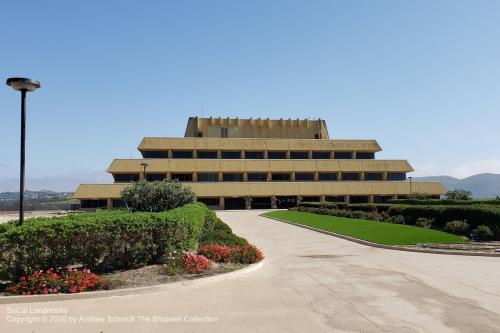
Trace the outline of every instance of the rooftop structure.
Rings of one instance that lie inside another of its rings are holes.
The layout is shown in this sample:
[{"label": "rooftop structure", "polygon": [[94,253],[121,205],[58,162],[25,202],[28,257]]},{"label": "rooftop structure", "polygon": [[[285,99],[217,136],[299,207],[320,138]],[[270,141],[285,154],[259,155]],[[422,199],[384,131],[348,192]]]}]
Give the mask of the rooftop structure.
[{"label": "rooftop structure", "polygon": [[406,174],[414,170],[406,160],[377,160],[374,155],[382,149],[375,140],[330,140],[325,120],[289,120],[213,118],[189,118],[184,138],[144,137],[138,147],[143,159],[115,159],[107,169],[115,179],[115,184],[94,184],[80,185],[73,196],[82,201],[82,208],[118,207],[122,205],[120,192],[132,182],[144,179],[151,181],[176,179],[191,187],[201,201],[212,207],[223,209],[268,208],[284,208],[294,206],[301,201],[339,201],[355,203],[373,202],[382,203],[392,198],[402,198],[413,192],[420,192],[438,196],[447,192],[440,182],[415,182],[411,185],[406,179]]}]

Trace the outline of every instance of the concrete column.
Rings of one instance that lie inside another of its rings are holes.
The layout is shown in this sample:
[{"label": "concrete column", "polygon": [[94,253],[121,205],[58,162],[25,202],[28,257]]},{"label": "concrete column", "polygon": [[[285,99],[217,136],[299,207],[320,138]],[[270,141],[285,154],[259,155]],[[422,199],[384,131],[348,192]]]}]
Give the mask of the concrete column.
[{"label": "concrete column", "polygon": [[358,152],[354,151],[352,153],[352,159],[356,159],[356,153]]},{"label": "concrete column", "polygon": [[290,159],[290,152],[288,149],[286,152],[286,159]]},{"label": "concrete column", "polygon": [[301,200],[302,202],[302,198],[299,194],[297,197],[297,205],[300,204]]},{"label": "concrete column", "polygon": [[109,209],[113,208],[113,203],[111,198],[107,198],[107,208]]},{"label": "concrete column", "polygon": [[368,195],[368,203],[374,203],[374,195]]},{"label": "concrete column", "polygon": [[277,200],[276,196],[273,195],[271,199],[271,208],[273,209],[277,209]]},{"label": "concrete column", "polygon": [[342,176],[340,171],[338,171],[337,174],[337,181],[341,181],[342,179],[342,177],[340,176]]},{"label": "concrete column", "polygon": [[246,198],[245,196],[245,203],[246,209],[251,209],[251,198],[247,196]]},{"label": "concrete column", "polygon": [[325,202],[326,200],[325,199],[325,195],[320,195],[320,202]]},{"label": "concrete column", "polygon": [[308,151],[308,159],[312,159],[312,151]]},{"label": "concrete column", "polygon": [[222,195],[219,199],[219,207],[222,211],[223,210],[225,209],[224,198]]},{"label": "concrete column", "polygon": [[360,179],[358,180],[363,180],[361,181],[365,180],[365,172],[361,172],[360,175]]},{"label": "concrete column", "polygon": [[248,182],[248,173],[247,172],[243,172],[243,182]]},{"label": "concrete column", "polygon": [[221,150],[217,150],[217,159],[221,159],[222,158],[222,154]]},{"label": "concrete column", "polygon": [[218,174],[218,181],[221,182],[223,181],[223,174],[224,173],[220,172]]},{"label": "concrete column", "polygon": [[198,181],[197,172],[193,172],[192,176],[192,180],[193,182],[197,182]]},{"label": "concrete column", "polygon": [[168,159],[172,159],[173,157],[172,150],[168,150],[167,155]]},{"label": "concrete column", "polygon": [[314,180],[315,182],[319,181],[319,172],[314,172]]},{"label": "concrete column", "polygon": [[291,178],[290,178],[292,182],[295,182],[295,171],[292,171],[291,174]]},{"label": "concrete column", "polygon": [[171,172],[167,172],[166,176],[166,180],[168,181],[172,181],[170,180],[172,179]]},{"label": "concrete column", "polygon": [[387,172],[383,172],[382,175],[382,179],[383,181],[387,181],[388,177],[387,179]]},{"label": "concrete column", "polygon": [[145,178],[144,172],[142,170],[139,174],[139,180],[144,180]]},{"label": "concrete column", "polygon": [[242,150],[240,156],[241,159],[245,159],[245,152],[246,151]]},{"label": "concrete column", "polygon": [[192,152],[193,156],[193,159],[197,159],[197,150],[193,150],[193,154]]},{"label": "concrete column", "polygon": [[350,203],[350,195],[346,195],[344,196],[345,200],[345,203]]},{"label": "concrete column", "polygon": [[267,174],[267,181],[272,181],[272,172],[269,171]]}]

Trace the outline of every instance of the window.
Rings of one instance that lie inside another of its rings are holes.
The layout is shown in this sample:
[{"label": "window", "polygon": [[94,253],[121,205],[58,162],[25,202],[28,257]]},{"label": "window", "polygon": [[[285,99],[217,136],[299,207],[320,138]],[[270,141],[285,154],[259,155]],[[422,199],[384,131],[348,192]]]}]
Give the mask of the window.
[{"label": "window", "polygon": [[162,181],[166,179],[166,174],[164,173],[147,173],[146,171],[146,180],[149,181]]},{"label": "window", "polygon": [[345,202],[345,196],[325,196],[325,201],[330,202]]},{"label": "window", "polygon": [[387,180],[393,181],[397,181],[406,180],[406,173],[389,172],[388,174],[387,172]]},{"label": "window", "polygon": [[198,182],[217,182],[218,180],[218,173],[199,173],[198,176]]},{"label": "window", "polygon": [[304,196],[301,201],[304,202],[320,202],[320,197],[318,196]]},{"label": "window", "polygon": [[337,173],[319,173],[318,178],[321,181],[336,181],[337,179]]},{"label": "window", "polygon": [[374,159],[375,157],[375,153],[373,152],[356,152],[356,159]]},{"label": "window", "polygon": [[243,179],[243,177],[241,173],[224,173],[223,176],[223,181],[225,182],[238,181],[242,181]]},{"label": "window", "polygon": [[350,196],[350,203],[368,203],[368,196]]},{"label": "window", "polygon": [[219,206],[219,198],[202,198],[198,197],[197,200],[199,202],[201,202],[208,206]]},{"label": "window", "polygon": [[197,132],[196,135],[198,137],[203,137],[203,133],[201,132]]},{"label": "window", "polygon": [[286,152],[282,151],[268,151],[268,159],[286,159]]},{"label": "window", "polygon": [[100,200],[81,200],[81,208],[106,208],[107,206],[107,201],[106,199],[102,199]]},{"label": "window", "polygon": [[172,151],[172,157],[175,159],[192,159],[193,157],[193,151]]},{"label": "window", "polygon": [[254,197],[250,198],[250,203],[251,209],[271,209],[272,207],[272,201],[271,197]]},{"label": "window", "polygon": [[295,176],[295,181],[314,181],[314,173],[296,173]]},{"label": "window", "polygon": [[172,180],[176,180],[182,182],[191,182],[192,180],[192,174],[190,173],[173,173],[171,176]]},{"label": "window", "polygon": [[143,158],[168,158],[168,152],[166,151],[143,151],[142,154]]},{"label": "window", "polygon": [[247,175],[248,181],[267,181],[267,173],[248,173]]},{"label": "window", "polygon": [[290,154],[290,159],[308,159],[308,152],[306,151],[291,151]]},{"label": "window", "polygon": [[320,139],[320,137],[321,139],[320,134],[314,134],[314,138],[316,139]]},{"label": "window", "polygon": [[228,138],[228,128],[221,128],[221,138]]},{"label": "window", "polygon": [[245,158],[248,159],[263,159],[264,157],[264,153],[260,151],[245,151]]},{"label": "window", "polygon": [[352,159],[352,152],[334,152],[334,159]]},{"label": "window", "polygon": [[392,197],[390,196],[374,196],[374,203],[387,203]]},{"label": "window", "polygon": [[223,159],[240,159],[241,157],[241,152],[239,151],[222,151],[222,153],[221,155]]},{"label": "window", "polygon": [[312,154],[312,158],[315,159],[330,159],[330,152],[326,151],[323,152],[319,151],[313,151]]},{"label": "window", "polygon": [[290,181],[291,178],[289,173],[272,173],[272,181]]},{"label": "window", "polygon": [[359,179],[359,173],[342,173],[342,180],[345,181],[358,181]]},{"label": "window", "polygon": [[197,151],[197,158],[202,159],[217,159],[217,151]]},{"label": "window", "polygon": [[382,173],[377,173],[367,172],[369,173],[365,173],[365,180],[370,181],[377,181],[382,180]]},{"label": "window", "polygon": [[138,181],[139,179],[139,174],[137,173],[133,173],[135,174],[113,174],[113,175],[115,182],[131,182]]}]

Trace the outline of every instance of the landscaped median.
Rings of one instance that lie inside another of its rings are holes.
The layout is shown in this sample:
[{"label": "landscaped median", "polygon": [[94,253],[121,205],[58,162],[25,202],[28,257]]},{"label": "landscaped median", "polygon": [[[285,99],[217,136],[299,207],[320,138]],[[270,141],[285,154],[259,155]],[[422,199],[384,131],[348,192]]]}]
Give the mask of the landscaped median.
[{"label": "landscaped median", "polygon": [[316,214],[307,212],[293,211],[274,211],[263,214],[266,216],[334,233],[339,234],[358,239],[385,245],[415,245],[419,243],[427,243],[458,244],[467,242],[467,240],[459,236],[440,231],[429,229],[385,222]]},{"label": "landscaped median", "polygon": [[158,212],[133,212],[126,210],[99,211],[59,217],[27,219],[22,226],[15,221],[0,225],[0,281],[6,295],[28,295],[84,292],[97,290],[147,286],[231,271],[262,260],[263,256],[260,250],[232,232],[231,228],[219,219],[214,212],[201,203],[191,203],[174,209]]}]

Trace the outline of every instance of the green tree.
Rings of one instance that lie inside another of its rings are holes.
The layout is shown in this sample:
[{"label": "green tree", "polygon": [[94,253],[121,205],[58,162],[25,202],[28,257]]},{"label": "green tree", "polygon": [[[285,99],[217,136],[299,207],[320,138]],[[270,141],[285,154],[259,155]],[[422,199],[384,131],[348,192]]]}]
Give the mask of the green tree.
[{"label": "green tree", "polygon": [[446,199],[453,200],[472,200],[472,194],[470,190],[454,189],[456,190],[448,191],[445,195]]},{"label": "green tree", "polygon": [[142,211],[157,212],[164,211],[179,207],[196,201],[196,196],[192,190],[188,187],[183,185],[177,181],[169,181],[165,182],[161,181],[148,182],[143,180],[143,181],[136,182],[124,189],[121,194],[124,201],[128,209],[136,211]]}]

